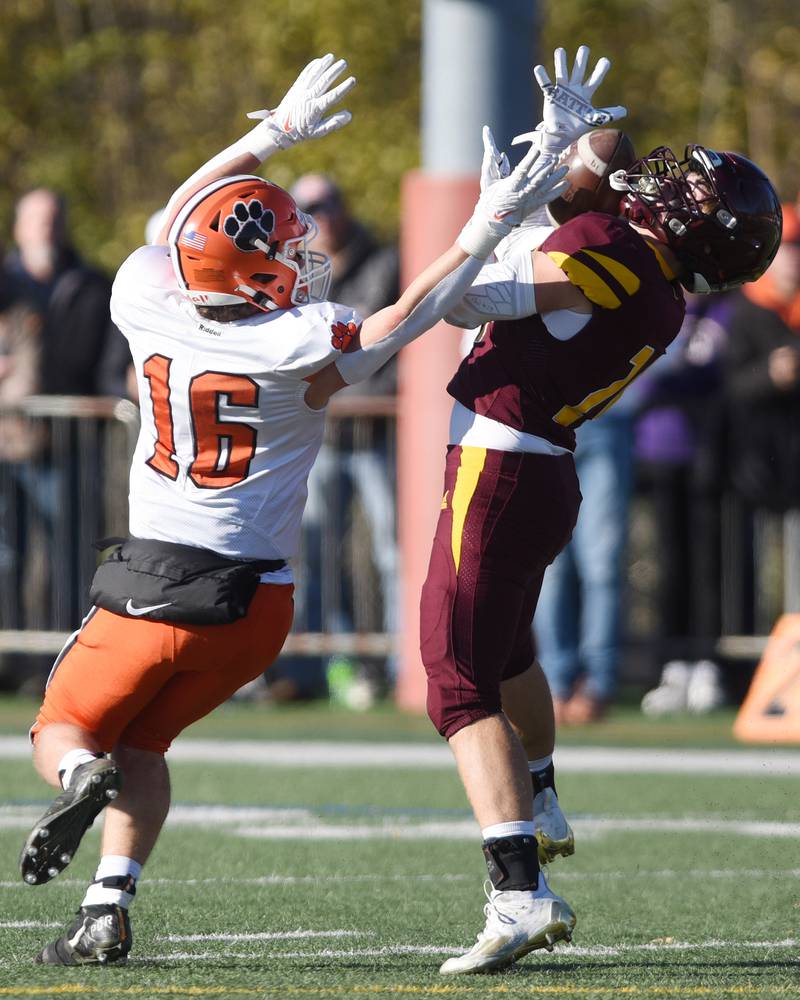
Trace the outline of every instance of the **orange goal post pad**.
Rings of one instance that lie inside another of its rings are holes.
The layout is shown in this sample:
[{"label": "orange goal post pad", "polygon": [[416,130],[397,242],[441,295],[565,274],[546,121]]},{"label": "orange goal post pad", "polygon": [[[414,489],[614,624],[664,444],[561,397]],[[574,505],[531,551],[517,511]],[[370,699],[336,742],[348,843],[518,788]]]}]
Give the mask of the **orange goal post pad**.
[{"label": "orange goal post pad", "polygon": [[778,619],[753,678],[748,692],[735,721],[733,729],[734,736],[740,741],[755,743],[800,743],[800,614],[785,614]]}]

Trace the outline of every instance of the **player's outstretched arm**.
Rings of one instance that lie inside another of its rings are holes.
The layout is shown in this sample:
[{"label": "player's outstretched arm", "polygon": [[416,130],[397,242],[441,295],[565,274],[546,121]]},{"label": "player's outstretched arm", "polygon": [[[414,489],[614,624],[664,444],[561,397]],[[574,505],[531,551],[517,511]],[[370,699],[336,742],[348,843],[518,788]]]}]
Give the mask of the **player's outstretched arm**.
[{"label": "player's outstretched arm", "polygon": [[[588,311],[587,300],[559,269],[536,249],[552,224],[542,208],[537,212],[529,213],[522,225],[497,251],[499,262],[484,268],[464,297],[447,315],[447,321],[456,326],[471,328],[496,319],[519,319],[533,314],[563,309]],[[594,108],[594,95],[612,66],[609,58],[601,57],[587,78],[590,50],[584,44],[578,48],[571,73],[568,69],[566,49],[558,48],[554,54],[554,84],[542,64],[533,69],[543,95],[543,119],[535,130],[516,136],[511,144],[530,143],[549,157],[558,157],[572,142],[591,130],[624,117],[628,112],[621,106]],[[500,152],[489,129],[484,128],[484,154],[481,172],[481,191],[497,182],[508,171],[506,154]],[[527,249],[531,254],[531,262],[513,255]]]},{"label": "player's outstretched arm", "polygon": [[514,171],[507,177],[499,180],[481,194],[472,216],[462,230],[455,244],[423,271],[406,289],[395,304],[370,316],[362,325],[359,349],[346,354],[319,373],[306,392],[306,402],[315,409],[324,406],[332,394],[347,385],[362,381],[383,366],[387,360],[437,323],[462,297],[499,241],[530,212],[561,194],[564,189],[565,166],[558,167],[532,147]]},{"label": "player's outstretched arm", "polygon": [[249,113],[247,117],[258,120],[258,124],[241,138],[213,157],[182,183],[172,196],[165,212],[165,223],[156,242],[165,244],[169,227],[181,207],[193,193],[211,182],[229,176],[251,173],[276,152],[308,139],[323,137],[345,126],[351,119],[350,111],[342,110],[329,114],[332,109],[357,83],[352,75],[336,85],[337,80],[347,68],[347,62],[329,53],[309,62],[274,110],[264,109]]},{"label": "player's outstretched arm", "polygon": [[546,254],[523,245],[520,250],[482,268],[460,302],[447,313],[445,319],[450,325],[472,330],[490,321],[510,321],[564,309],[579,312],[591,312],[591,305],[578,286],[572,284],[568,276]]}]

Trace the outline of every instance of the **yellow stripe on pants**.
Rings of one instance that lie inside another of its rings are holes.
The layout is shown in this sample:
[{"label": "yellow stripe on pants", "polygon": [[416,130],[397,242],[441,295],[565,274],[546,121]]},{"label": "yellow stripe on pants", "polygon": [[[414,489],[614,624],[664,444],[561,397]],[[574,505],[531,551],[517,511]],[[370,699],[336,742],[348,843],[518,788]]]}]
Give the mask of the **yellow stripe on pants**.
[{"label": "yellow stripe on pants", "polygon": [[463,530],[469,506],[477,486],[480,476],[485,464],[487,448],[464,446],[462,450],[453,493],[452,504],[453,519],[451,533],[451,546],[456,573],[458,573],[460,562]]}]

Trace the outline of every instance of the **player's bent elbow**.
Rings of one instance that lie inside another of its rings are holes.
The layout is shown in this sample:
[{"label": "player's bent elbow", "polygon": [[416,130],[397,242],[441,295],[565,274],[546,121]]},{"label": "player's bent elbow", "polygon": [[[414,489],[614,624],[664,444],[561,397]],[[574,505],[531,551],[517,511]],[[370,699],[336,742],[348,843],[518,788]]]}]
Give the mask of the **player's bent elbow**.
[{"label": "player's bent elbow", "polygon": [[463,313],[459,313],[459,306],[444,317],[444,322],[452,326],[462,329],[471,329],[485,320],[476,321],[476,316]]},{"label": "player's bent elbow", "polygon": [[309,385],[303,397],[306,406],[314,410],[320,410],[325,407],[334,393],[346,387],[347,384],[334,363],[328,365],[319,372],[307,379]]}]

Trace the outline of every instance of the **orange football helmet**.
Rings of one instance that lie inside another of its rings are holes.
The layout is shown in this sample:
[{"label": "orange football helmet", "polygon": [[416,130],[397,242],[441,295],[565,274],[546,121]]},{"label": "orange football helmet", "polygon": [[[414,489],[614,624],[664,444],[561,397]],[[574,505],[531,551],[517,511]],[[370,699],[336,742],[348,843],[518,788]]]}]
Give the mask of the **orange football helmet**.
[{"label": "orange football helmet", "polygon": [[176,217],[168,235],[172,261],[181,290],[196,305],[216,306],[248,302],[267,312],[325,300],[330,285],[332,263],[325,254],[308,250],[308,245],[317,234],[317,226],[312,217],[301,211],[286,190],[256,176],[238,175],[213,182],[192,196]]}]

